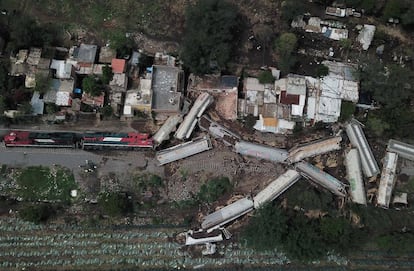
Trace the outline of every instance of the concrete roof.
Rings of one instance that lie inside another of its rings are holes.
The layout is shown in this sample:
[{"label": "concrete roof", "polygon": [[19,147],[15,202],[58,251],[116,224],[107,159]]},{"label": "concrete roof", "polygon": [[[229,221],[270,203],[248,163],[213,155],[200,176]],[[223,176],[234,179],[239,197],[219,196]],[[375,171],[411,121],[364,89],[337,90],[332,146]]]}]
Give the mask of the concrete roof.
[{"label": "concrete roof", "polygon": [[78,62],[89,63],[94,63],[95,61],[97,50],[97,45],[95,45],[81,44],[78,49],[77,53],[76,58]]},{"label": "concrete roof", "polygon": [[112,59],[116,57],[116,51],[107,46],[105,46],[100,48],[99,59],[98,61],[101,63],[111,63]]},{"label": "concrete roof", "polygon": [[375,32],[376,28],[375,25],[371,25],[365,24],[363,28],[360,32],[357,39],[361,44],[363,49],[367,51],[374,37]]},{"label": "concrete roof", "polygon": [[290,95],[306,95],[306,81],[305,77],[299,76],[291,75],[287,77],[287,84],[286,93]]},{"label": "concrete roof", "polygon": [[109,84],[112,90],[119,91],[126,91],[128,79],[125,73],[115,73],[113,76],[113,77]]},{"label": "concrete roof", "polygon": [[264,84],[260,84],[258,79],[257,78],[249,77],[247,79],[246,77],[244,84],[244,88],[248,91],[264,91]]},{"label": "concrete roof", "polygon": [[152,102],[152,106],[153,110],[168,112],[179,112],[180,108],[181,99],[183,83],[183,71],[179,68],[164,66],[153,66],[152,83],[153,95]]},{"label": "concrete roof", "polygon": [[32,106],[32,113],[35,115],[42,115],[44,111],[44,103],[43,99],[40,99],[40,93],[36,91],[37,92],[34,92],[30,102]]},{"label": "concrete roof", "polygon": [[26,61],[27,61],[28,64],[31,65],[37,66],[39,63],[41,57],[42,49],[40,48],[30,48],[30,51]]},{"label": "concrete roof", "polygon": [[64,60],[59,60],[53,59],[50,66],[50,69],[52,69],[56,70],[56,77],[62,79],[67,79],[71,78],[72,74],[72,70],[73,68],[72,64],[68,63]]}]

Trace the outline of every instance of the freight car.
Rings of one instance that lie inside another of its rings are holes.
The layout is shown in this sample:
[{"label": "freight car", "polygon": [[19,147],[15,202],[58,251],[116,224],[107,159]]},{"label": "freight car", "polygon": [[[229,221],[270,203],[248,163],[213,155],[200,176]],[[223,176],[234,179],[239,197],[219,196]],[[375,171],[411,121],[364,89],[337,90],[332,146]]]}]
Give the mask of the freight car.
[{"label": "freight car", "polygon": [[149,134],[143,133],[114,133],[100,132],[98,133],[89,133],[83,134],[80,144],[83,149],[101,149],[106,148],[125,149],[148,148],[153,148],[154,144],[152,139]]},{"label": "freight car", "polygon": [[12,131],[4,137],[5,147],[27,147],[64,148],[75,148],[77,144],[78,138],[77,133],[65,132],[40,132],[18,131]]}]

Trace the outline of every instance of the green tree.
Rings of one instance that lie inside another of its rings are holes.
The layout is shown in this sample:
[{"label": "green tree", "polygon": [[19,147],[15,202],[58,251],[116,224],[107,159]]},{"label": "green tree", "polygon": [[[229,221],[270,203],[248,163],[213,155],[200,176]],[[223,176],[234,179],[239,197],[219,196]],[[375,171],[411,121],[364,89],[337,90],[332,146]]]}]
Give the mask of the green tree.
[{"label": "green tree", "polygon": [[108,37],[110,46],[112,49],[116,50],[118,58],[123,58],[131,54],[131,52],[134,48],[135,47],[135,43],[133,39],[131,37],[127,36],[125,32],[121,31],[115,31],[110,33]]},{"label": "green tree", "polygon": [[383,18],[386,22],[389,18],[401,18],[402,15],[404,10],[407,8],[407,2],[404,0],[388,0],[383,10]]},{"label": "green tree", "polygon": [[91,95],[92,96],[100,96],[102,93],[101,87],[97,80],[94,76],[90,75],[83,79],[82,84],[83,91]]},{"label": "green tree", "polygon": [[329,74],[329,68],[325,65],[321,64],[319,65],[318,65],[317,69],[316,73],[317,71],[317,76],[319,77],[323,77]]},{"label": "green tree", "polygon": [[35,74],[35,80],[36,84],[34,88],[34,91],[36,91],[42,94],[44,94],[50,90],[51,84],[51,79],[49,76],[42,74],[39,73]]},{"label": "green tree", "polygon": [[370,113],[368,117],[367,124],[367,128],[373,132],[377,137],[380,137],[384,135],[384,132],[390,129],[390,125],[386,122],[381,119],[382,118],[377,117]]},{"label": "green tree", "polygon": [[242,239],[246,241],[248,247],[253,248],[257,250],[271,250],[277,247],[281,247],[284,241],[284,237],[288,231],[288,226],[287,224],[288,218],[280,208],[276,207],[271,204],[267,204],[258,209],[250,221],[248,225],[242,233]]},{"label": "green tree", "polygon": [[105,84],[109,84],[112,79],[113,79],[113,75],[112,68],[107,65],[105,65],[102,69],[102,83]]},{"label": "green tree", "polygon": [[105,192],[100,195],[98,199],[98,203],[99,205],[106,214],[110,216],[118,216],[125,215],[133,210],[133,206],[131,201],[125,193],[111,192]]},{"label": "green tree", "polygon": [[304,14],[305,10],[305,6],[303,1],[301,0],[286,0],[288,1],[283,1],[282,8],[282,18],[285,22],[289,23],[298,16]]},{"label": "green tree", "polygon": [[258,79],[261,84],[270,84],[274,83],[275,79],[272,74],[271,71],[265,70],[267,71],[262,71],[259,75]]},{"label": "green tree", "polygon": [[276,39],[274,47],[279,57],[279,65],[282,72],[287,73],[290,71],[291,67],[295,64],[296,60],[292,54],[295,50],[297,46],[297,38],[295,34],[291,33],[283,33]]},{"label": "green tree", "polygon": [[230,192],[232,188],[232,185],[227,177],[222,177],[220,178],[215,178],[202,185],[198,194],[198,197],[200,201],[202,201],[210,203],[216,201],[218,198],[226,193]]},{"label": "green tree", "polygon": [[198,0],[195,5],[188,6],[185,15],[186,19],[185,24],[185,31],[181,51],[181,56],[185,64],[193,72],[197,74],[202,74],[211,72],[212,68],[216,65],[218,69],[225,69],[234,51],[236,45],[235,41],[240,31],[240,22],[237,7],[225,0]]},{"label": "green tree", "polygon": [[18,110],[19,110],[21,114],[26,115],[31,115],[33,113],[33,109],[31,104],[29,103],[31,102],[26,101],[19,105]]}]

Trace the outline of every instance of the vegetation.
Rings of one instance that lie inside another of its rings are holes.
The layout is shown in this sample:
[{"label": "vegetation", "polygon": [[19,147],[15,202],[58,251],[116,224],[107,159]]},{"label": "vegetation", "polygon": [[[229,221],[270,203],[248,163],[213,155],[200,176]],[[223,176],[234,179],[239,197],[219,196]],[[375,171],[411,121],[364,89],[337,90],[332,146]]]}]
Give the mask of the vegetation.
[{"label": "vegetation", "polygon": [[386,122],[385,122],[379,117],[375,116],[375,113],[370,113],[367,120],[367,127],[372,133],[378,137],[384,136],[384,133],[390,129],[390,125]]},{"label": "vegetation", "polygon": [[236,7],[228,2],[223,0],[198,0],[196,4],[188,7],[186,11],[185,33],[182,44],[181,56],[186,66],[193,72],[197,74],[209,73],[216,68],[220,70],[225,69],[234,51],[236,45],[235,41],[240,31],[240,22],[238,12]]},{"label": "vegetation", "polygon": [[299,0],[291,0],[287,1],[283,1],[282,10],[282,18],[285,22],[289,23],[298,16],[304,14],[305,10],[305,6],[303,1]]},{"label": "vegetation", "polygon": [[47,204],[32,204],[20,210],[19,211],[19,215],[23,220],[31,222],[38,224],[44,222],[45,222],[52,216],[56,213],[54,207],[51,206]]},{"label": "vegetation", "polygon": [[98,205],[103,209],[104,213],[110,216],[118,216],[125,215],[133,210],[133,206],[132,201],[127,197],[129,196],[125,193],[115,192],[105,192],[101,194],[100,195],[98,199]]},{"label": "vegetation", "polygon": [[414,85],[414,71],[407,67],[403,67],[393,64],[386,67],[377,60],[367,59],[363,59],[359,71],[360,84],[362,92],[368,92],[381,107],[379,111],[372,113],[381,119],[381,123],[386,127],[390,127],[386,129],[389,133],[389,136],[394,136],[405,137],[414,135],[414,113],[411,109],[410,105],[414,97],[413,87]]},{"label": "vegetation", "polygon": [[39,73],[35,75],[36,84],[34,88],[34,91],[36,91],[40,93],[41,94],[45,94],[50,89],[51,85],[51,78],[46,75],[44,75]]},{"label": "vegetation", "polygon": [[329,74],[329,67],[325,66],[327,65],[320,64],[319,66],[318,64],[317,71],[317,76],[319,77],[323,77]]},{"label": "vegetation", "polygon": [[20,172],[18,173],[17,180],[18,188],[16,191],[17,196],[22,198],[23,200],[34,201],[58,201],[64,203],[70,203],[70,191],[77,188],[74,178],[71,172],[63,168],[51,168],[40,166],[26,167]]},{"label": "vegetation", "polygon": [[297,38],[295,34],[291,33],[283,33],[276,39],[275,44],[275,49],[279,57],[279,66],[282,72],[286,74],[287,73],[288,73],[296,61],[293,55],[292,54],[295,50],[297,46]]},{"label": "vegetation", "polygon": [[106,118],[110,118],[113,114],[114,113],[113,110],[112,106],[108,105],[105,105],[101,110],[101,112],[105,119]]},{"label": "vegetation", "polygon": [[258,79],[261,84],[270,84],[274,83],[275,79],[272,74],[271,71],[267,70],[266,71],[262,71],[259,75]]},{"label": "vegetation", "polygon": [[353,115],[355,111],[356,107],[354,103],[347,101],[342,101],[341,104],[341,111],[339,119],[342,122],[346,121],[352,118]]},{"label": "vegetation", "polygon": [[260,250],[268,250],[278,248],[286,252],[291,259],[296,259],[305,261],[318,259],[325,255],[332,250],[341,253],[346,253],[352,250],[356,244],[359,237],[360,231],[352,227],[348,221],[341,217],[326,217],[315,219],[308,218],[300,212],[283,210],[270,204],[258,210],[243,233],[243,237],[248,246]]},{"label": "vegetation", "polygon": [[110,83],[110,81],[112,81],[114,73],[113,75],[112,68],[107,65],[105,65],[102,69],[102,78],[101,76],[102,83],[106,85]]},{"label": "vegetation", "polygon": [[99,83],[96,77],[92,75],[89,75],[83,79],[82,84],[82,88],[85,93],[87,93],[92,96],[100,96],[102,93],[101,85]]},{"label": "vegetation", "polygon": [[115,31],[110,33],[108,37],[110,46],[112,49],[116,50],[118,59],[119,58],[123,58],[128,56],[131,55],[132,50],[135,48],[135,43],[133,39],[125,34],[125,32],[121,31]]},{"label": "vegetation", "polygon": [[210,203],[216,201],[218,198],[226,193],[230,192],[232,189],[232,185],[227,177],[222,177],[220,178],[215,178],[202,185],[198,194],[198,199],[203,202],[207,202]]},{"label": "vegetation", "polygon": [[253,128],[256,123],[257,119],[258,118],[251,114],[247,115],[249,116],[246,116],[244,120],[245,126],[248,130],[252,131],[254,130]]}]

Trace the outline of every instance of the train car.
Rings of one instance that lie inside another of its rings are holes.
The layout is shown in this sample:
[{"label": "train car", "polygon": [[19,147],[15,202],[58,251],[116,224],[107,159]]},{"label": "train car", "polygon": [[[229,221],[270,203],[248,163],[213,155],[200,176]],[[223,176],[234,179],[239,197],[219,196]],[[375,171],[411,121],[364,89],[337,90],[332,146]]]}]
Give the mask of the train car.
[{"label": "train car", "polygon": [[143,133],[120,133],[100,132],[95,133],[87,133],[83,134],[81,141],[81,145],[83,149],[100,149],[105,148],[124,149],[147,148],[153,148],[154,144],[152,138],[150,138],[149,134]]},{"label": "train car", "polygon": [[6,147],[33,147],[66,148],[75,148],[78,139],[76,133],[66,132],[40,132],[18,131],[12,131],[4,137],[4,142]]}]

